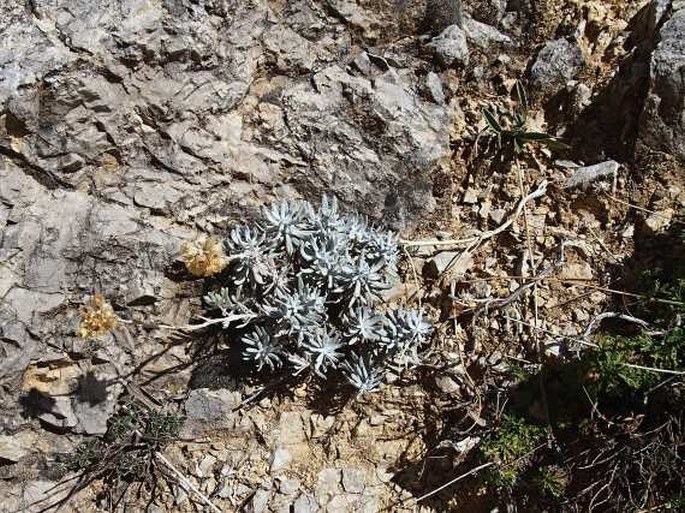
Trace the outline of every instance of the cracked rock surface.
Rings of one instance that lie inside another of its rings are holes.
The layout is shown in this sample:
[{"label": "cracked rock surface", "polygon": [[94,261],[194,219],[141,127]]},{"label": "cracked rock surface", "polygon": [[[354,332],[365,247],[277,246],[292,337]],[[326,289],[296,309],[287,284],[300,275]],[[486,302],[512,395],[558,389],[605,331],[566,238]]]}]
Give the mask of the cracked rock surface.
[{"label": "cracked rock surface", "polygon": [[[435,103],[422,95],[429,69],[412,48],[393,50],[394,59],[383,58],[382,12],[372,12],[352,2],[238,0],[165,0],[75,1],[8,0],[0,13],[0,200],[0,377],[5,390],[0,395],[1,456],[17,473],[37,452],[20,444],[38,428],[61,434],[102,435],[124,387],[125,376],[140,362],[163,346],[165,333],[142,331],[124,322],[95,345],[74,336],[84,298],[98,292],[107,298],[120,316],[174,323],[188,322],[192,300],[183,298],[182,286],[169,274],[181,242],[199,232],[221,233],[274,199],[301,197],[316,202],[324,193],[337,196],[343,205],[397,230],[410,230],[435,207],[430,172],[450,154],[449,135],[453,113],[443,97]],[[215,423],[212,418],[226,393],[199,390],[186,402],[188,436],[239,423],[230,419],[231,405]],[[50,487],[50,479],[8,490],[8,507],[29,508],[30,499]],[[285,466],[296,447],[285,443],[276,454]],[[329,499],[346,504],[353,499],[338,494]],[[296,508],[305,508],[308,498],[301,497]]]},{"label": "cracked rock surface", "polygon": [[[415,500],[422,492],[401,482],[402,466],[427,452],[435,396],[451,401],[466,389],[457,377],[440,376],[429,390],[418,383],[385,388],[383,399],[341,408],[316,404],[302,388],[272,398],[228,372],[231,360],[199,361],[194,342],[167,328],[186,324],[200,312],[205,283],[186,274],[177,256],[182,242],[202,234],[224,236],[233,225],[254,221],[262,206],[278,199],[301,198],[317,204],[324,194],[336,196],[345,211],[363,213],[374,223],[408,235],[417,230],[456,238],[500,226],[516,206],[520,190],[506,170],[477,167],[478,143],[485,130],[481,109],[493,103],[511,109],[514,83],[522,79],[532,94],[552,91],[562,107],[537,112],[533,128],[563,137],[582,114],[601,122],[587,138],[603,142],[606,125],[629,117],[631,135],[650,148],[685,158],[684,84],[685,2],[653,0],[650,21],[640,30],[603,21],[577,26],[565,19],[564,33],[531,40],[526,32],[533,2],[466,1],[448,0],[2,0],[0,26],[0,513],[32,512],[59,480],[50,467],[85,438],[102,435],[123,397],[142,395],[138,386],[185,419],[178,440],[164,451],[202,492],[227,511],[240,508],[255,512],[434,511]],[[584,167],[538,169],[530,177],[568,185],[575,193],[620,179],[626,161],[597,151]],[[513,260],[509,246],[480,259],[455,259],[456,253],[428,247],[411,262],[435,280],[449,269],[456,276],[495,271],[497,254]],[[96,341],[77,338],[81,307],[96,293],[105,297],[119,317],[116,327]],[[178,486],[166,505],[151,505],[146,511],[198,511],[197,499]],[[638,61],[624,68],[635,76],[627,80],[619,71],[619,48],[632,39],[642,41]],[[543,204],[531,214],[531,227],[541,230],[567,215]],[[106,511],[89,487],[63,511]],[[595,63],[607,61],[604,79],[623,93],[603,92],[590,78]],[[547,252],[576,231],[574,216],[555,239],[539,234]],[[569,278],[593,279],[593,267],[572,262]],[[392,288],[387,298],[405,296],[409,283]],[[573,309],[574,319],[588,320],[590,309]],[[496,268],[507,276],[524,273],[518,267]],[[634,108],[622,109],[626,97]]]},{"label": "cracked rock surface", "polygon": [[404,64],[369,55],[351,37],[357,21],[369,29],[379,23],[372,14],[341,2],[332,2],[328,9],[307,1],[290,2],[285,7],[258,0],[196,3],[185,1],[58,2],[10,0],[0,15],[4,43],[0,58],[0,214],[2,266],[0,270],[1,368],[4,377],[20,373],[49,346],[58,360],[71,343],[68,311],[83,295],[98,291],[122,305],[153,303],[160,297],[174,295],[174,286],[163,274],[182,240],[195,230],[220,231],[274,198],[305,197],[316,201],[324,192],[399,230],[407,230],[433,208],[432,185],[427,177],[432,168],[447,155],[451,112],[447,106],[426,100],[419,93],[426,77],[417,77],[414,57],[407,53]]}]

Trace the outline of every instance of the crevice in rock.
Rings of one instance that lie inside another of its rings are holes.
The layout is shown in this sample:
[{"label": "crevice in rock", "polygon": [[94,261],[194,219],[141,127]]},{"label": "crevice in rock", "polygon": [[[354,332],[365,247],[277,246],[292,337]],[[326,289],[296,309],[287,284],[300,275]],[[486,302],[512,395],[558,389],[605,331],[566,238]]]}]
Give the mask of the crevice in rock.
[{"label": "crevice in rock", "polygon": [[52,190],[61,189],[74,190],[74,186],[68,182],[60,178],[52,172],[40,166],[29,161],[27,157],[22,154],[11,149],[5,146],[0,145],[0,154],[8,158],[12,161],[26,174],[48,189]]}]

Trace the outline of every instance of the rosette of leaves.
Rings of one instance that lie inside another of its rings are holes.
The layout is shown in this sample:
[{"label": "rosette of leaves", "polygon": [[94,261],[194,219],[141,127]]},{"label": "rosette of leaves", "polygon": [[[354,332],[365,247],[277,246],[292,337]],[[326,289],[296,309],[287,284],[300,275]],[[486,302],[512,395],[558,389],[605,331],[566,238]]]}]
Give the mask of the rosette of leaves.
[{"label": "rosette of leaves", "polygon": [[307,239],[311,232],[304,206],[298,203],[286,201],[283,201],[264,209],[264,221],[265,231],[268,237],[272,237],[276,243],[277,247],[283,247],[288,254],[292,255],[296,250]]},{"label": "rosette of leaves", "polygon": [[344,239],[338,234],[334,232],[329,234],[311,238],[301,248],[301,255],[303,263],[300,273],[305,279],[319,287],[331,291],[337,288],[344,274],[344,269],[351,263],[351,258],[347,250]]},{"label": "rosette of leaves", "polygon": [[265,307],[266,313],[273,318],[279,328],[279,335],[290,337],[300,344],[306,335],[313,332],[322,327],[327,316],[325,305],[325,298],[318,289],[307,284],[300,277],[297,281],[297,289],[292,292],[288,290],[276,291],[273,304]]},{"label": "rosette of leaves", "polygon": [[[296,377],[310,374],[321,379],[345,380],[363,394],[379,388],[387,371],[410,368],[420,362],[420,351],[431,335],[431,325],[419,311],[398,308],[382,314],[378,308],[382,303],[381,295],[395,276],[399,253],[397,237],[392,233],[370,225],[363,216],[342,214],[335,199],[324,197],[317,208],[306,202],[283,201],[264,209],[262,221],[253,225],[235,228],[224,243],[228,265],[218,280],[224,280],[223,286],[205,295],[206,305],[232,322],[220,323],[225,327],[240,328],[236,334],[242,345],[243,360],[260,372],[289,372]],[[232,319],[245,319],[237,327]]]},{"label": "rosette of leaves", "polygon": [[239,287],[255,288],[264,285],[269,277],[275,273],[277,268],[276,255],[266,243],[265,233],[256,228],[251,228],[247,226],[241,226],[234,229],[225,243],[226,250],[235,261],[231,268],[231,277],[233,284]]},{"label": "rosette of leaves", "polygon": [[390,362],[389,365],[393,368],[401,370],[412,368],[420,364],[419,352],[422,346],[427,343],[432,332],[432,325],[418,310],[407,310],[402,307],[386,312],[385,321],[385,332],[381,339],[381,344]]}]

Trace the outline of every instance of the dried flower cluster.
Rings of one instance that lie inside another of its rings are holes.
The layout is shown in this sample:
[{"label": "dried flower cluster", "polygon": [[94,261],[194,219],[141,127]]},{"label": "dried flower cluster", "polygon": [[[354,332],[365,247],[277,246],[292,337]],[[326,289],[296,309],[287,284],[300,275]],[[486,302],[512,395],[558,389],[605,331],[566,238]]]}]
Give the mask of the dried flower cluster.
[{"label": "dried flower cluster", "polygon": [[203,237],[196,240],[183,243],[181,250],[181,256],[185,264],[187,269],[193,276],[202,277],[208,277],[216,274],[220,272],[225,268],[227,263],[221,242],[213,238],[205,238]]},{"label": "dried flower cluster", "polygon": [[117,318],[112,307],[101,294],[95,294],[91,299],[88,304],[81,309],[81,321],[77,330],[77,334],[80,338],[87,339],[91,339],[96,338],[112,330],[117,324]]},{"label": "dried flower cluster", "polygon": [[419,311],[392,307],[381,313],[376,307],[381,303],[380,292],[390,287],[389,281],[396,275],[398,249],[396,237],[391,233],[371,227],[363,217],[341,215],[336,201],[325,197],[318,209],[306,202],[282,202],[264,210],[264,221],[258,226],[240,226],[234,229],[224,243],[229,264],[222,277],[224,286],[206,295],[206,304],[225,319],[224,326],[235,330],[243,345],[243,357],[259,370],[275,371],[287,368],[294,376],[310,371],[322,378],[342,375],[362,393],[377,389],[389,369],[402,370],[419,364],[419,350],[428,340],[433,328]]}]

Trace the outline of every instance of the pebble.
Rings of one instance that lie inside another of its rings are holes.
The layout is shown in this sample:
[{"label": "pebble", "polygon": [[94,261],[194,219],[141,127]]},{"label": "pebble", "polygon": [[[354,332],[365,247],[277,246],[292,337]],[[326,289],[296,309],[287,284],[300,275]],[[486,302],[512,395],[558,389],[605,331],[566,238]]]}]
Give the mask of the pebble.
[{"label": "pebble", "polygon": [[361,469],[355,468],[344,468],[342,471],[342,484],[345,491],[349,493],[356,493],[361,494],[365,488],[365,473]]},{"label": "pebble", "polygon": [[590,184],[604,179],[616,177],[619,165],[616,161],[611,160],[589,166],[581,167],[577,168],[572,175],[566,182],[564,187],[567,191],[579,188],[586,190]]}]

